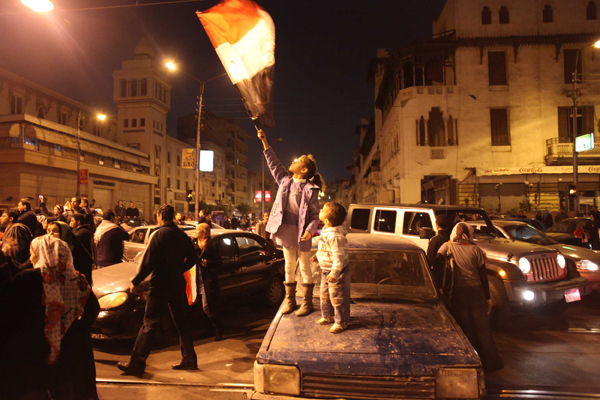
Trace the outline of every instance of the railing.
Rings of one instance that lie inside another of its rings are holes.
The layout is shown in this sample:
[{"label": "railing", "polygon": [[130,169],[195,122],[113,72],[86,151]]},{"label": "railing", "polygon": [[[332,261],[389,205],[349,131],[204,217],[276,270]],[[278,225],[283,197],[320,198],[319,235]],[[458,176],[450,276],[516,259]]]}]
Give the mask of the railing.
[{"label": "railing", "polygon": [[[573,143],[561,143],[559,138],[553,138],[546,140],[547,151],[546,156],[546,160],[553,159],[573,157]],[[593,149],[578,153],[578,157],[583,158],[592,158],[600,157],[600,141],[595,141],[596,146]]]}]

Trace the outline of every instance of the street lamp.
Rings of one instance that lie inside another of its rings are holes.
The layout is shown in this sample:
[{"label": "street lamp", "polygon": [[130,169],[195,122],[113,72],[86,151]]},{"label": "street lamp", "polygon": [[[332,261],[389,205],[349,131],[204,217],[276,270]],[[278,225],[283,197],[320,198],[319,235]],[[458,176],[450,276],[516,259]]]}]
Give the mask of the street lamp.
[{"label": "street lamp", "polygon": [[48,12],[53,10],[54,6],[51,1],[47,0],[21,0],[21,3],[36,12]]},{"label": "street lamp", "polygon": [[198,120],[196,136],[195,165],[195,189],[196,193],[195,200],[195,212],[196,218],[198,218],[199,209],[200,189],[199,185],[200,177],[200,154],[201,146],[200,142],[201,132],[201,122],[202,112],[203,96],[205,83],[227,75],[227,73],[225,73],[203,81],[197,78],[183,70],[176,67],[176,65],[171,61],[164,63],[168,69],[172,71],[179,70],[189,77],[200,83],[200,90],[198,106]]},{"label": "street lamp", "polygon": [[[76,195],[81,197],[80,186],[80,167],[81,159],[80,134],[81,127],[82,113],[83,110],[79,110],[78,114],[77,123],[77,184]],[[107,116],[104,114],[97,114],[97,118],[101,121],[105,120]]]},{"label": "street lamp", "polygon": [[[577,49],[575,57],[575,67],[573,75],[573,90],[570,97],[572,98],[573,102],[572,126],[573,142],[573,186],[577,189],[578,183],[578,154],[576,150],[577,128],[577,116],[578,100],[582,95],[581,91],[578,85],[579,80],[578,67],[578,62],[579,56],[583,50],[589,47],[594,47],[600,50],[600,39],[594,43]],[[575,216],[577,216],[579,209],[579,191],[575,190],[574,199],[574,208]]]}]

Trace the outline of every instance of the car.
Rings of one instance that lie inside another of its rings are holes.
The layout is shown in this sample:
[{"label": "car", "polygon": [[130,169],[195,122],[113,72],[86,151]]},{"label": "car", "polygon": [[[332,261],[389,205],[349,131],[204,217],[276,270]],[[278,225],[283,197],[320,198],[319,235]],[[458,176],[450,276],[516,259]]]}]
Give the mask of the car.
[{"label": "car", "polygon": [[[530,225],[536,229],[544,233],[547,229],[545,225],[543,223],[536,219],[522,218],[507,218],[504,220],[511,221],[519,221],[524,222]],[[496,220],[492,219],[493,223],[494,222]]]},{"label": "car", "polygon": [[585,278],[569,276],[566,261],[563,255],[554,249],[529,243],[499,239],[492,222],[482,208],[445,205],[421,204],[350,204],[347,221],[350,232],[362,232],[384,236],[396,236],[409,239],[426,251],[430,240],[436,233],[437,228],[432,225],[437,215],[446,215],[454,225],[459,222],[481,221],[482,225],[475,233],[474,241],[487,255],[486,267],[490,288],[492,307],[490,318],[494,329],[503,326],[510,318],[512,306],[529,309],[542,308],[548,311],[563,310],[565,299],[579,298],[591,293],[591,287]]},{"label": "car", "polygon": [[[269,306],[278,306],[285,296],[284,279],[284,264],[283,253],[261,237],[251,233],[222,229],[212,230],[207,246],[213,250],[215,258],[204,273],[211,274],[218,283],[222,301],[232,303],[251,296],[262,295]],[[131,278],[136,275],[139,262],[129,261],[93,271],[94,292],[100,303],[101,311],[92,328],[92,337],[96,339],[122,339],[135,337],[142,323],[150,276],[139,287],[140,293],[131,293],[129,289]],[[192,279],[193,292],[195,293],[195,279]],[[139,261],[140,254],[135,261]]]},{"label": "car", "polygon": [[582,237],[575,236],[575,232],[578,227],[580,227],[589,234],[594,228],[591,219],[587,218],[567,218],[547,229],[545,233],[550,237],[561,243],[591,249],[592,245],[589,239],[586,235],[582,235]]},{"label": "car", "polygon": [[[550,247],[560,252],[572,266],[578,270],[579,274],[592,283],[595,289],[600,289],[600,252],[575,246],[560,243],[524,222],[507,220],[492,220],[493,224],[496,229],[499,238],[521,241],[538,245]],[[482,225],[481,221],[469,222],[474,227],[478,228]]]},{"label": "car", "polygon": [[[124,244],[123,261],[131,261],[140,253],[144,251],[148,245],[151,234],[160,227],[157,225],[147,225],[134,228],[129,233],[129,240],[125,241]],[[181,229],[191,238],[195,238],[195,226],[189,225],[177,225]]]},{"label": "car", "polygon": [[147,226],[149,225],[144,219],[140,218],[124,218],[121,222],[132,228],[143,226]]},{"label": "car", "polygon": [[[348,328],[337,336],[329,332],[330,327],[316,324],[321,315],[318,311],[302,317],[278,312],[272,322],[256,356],[254,367],[254,390],[245,395],[251,399],[268,399],[329,398],[341,399],[426,398],[482,398],[485,394],[482,366],[477,354],[438,296],[428,268],[424,251],[412,242],[398,237],[350,232],[347,236],[349,247],[349,264],[351,280],[351,316]],[[319,310],[318,294],[313,301]],[[313,242],[313,252],[317,242]]]}]

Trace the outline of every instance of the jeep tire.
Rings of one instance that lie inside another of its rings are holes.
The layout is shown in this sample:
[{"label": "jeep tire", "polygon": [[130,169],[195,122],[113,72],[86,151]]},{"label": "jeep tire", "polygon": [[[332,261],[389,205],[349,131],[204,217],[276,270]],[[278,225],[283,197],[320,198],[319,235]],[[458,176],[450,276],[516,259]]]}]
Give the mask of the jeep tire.
[{"label": "jeep tire", "polygon": [[493,330],[497,330],[506,325],[511,315],[510,302],[505,289],[502,279],[492,275],[488,275],[489,286],[490,288],[490,293],[492,304],[492,308],[489,316],[491,325]]}]

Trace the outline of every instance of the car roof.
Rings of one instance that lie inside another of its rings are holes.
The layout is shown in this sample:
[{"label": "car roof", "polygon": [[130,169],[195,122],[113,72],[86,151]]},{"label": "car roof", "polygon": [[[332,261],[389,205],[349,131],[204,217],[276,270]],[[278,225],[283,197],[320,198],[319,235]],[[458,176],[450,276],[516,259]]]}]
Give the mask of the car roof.
[{"label": "car roof", "polygon": [[479,212],[484,210],[482,208],[466,206],[448,205],[426,204],[397,204],[375,203],[362,203],[360,204],[351,204],[350,207],[369,207],[402,208],[410,208],[431,209],[435,211],[438,210],[448,210],[475,211]]},{"label": "car roof", "polygon": [[504,220],[500,219],[498,220],[492,220],[493,225],[504,226],[525,225],[531,225],[526,222],[517,220]]},{"label": "car roof", "polygon": [[396,250],[400,250],[421,251],[422,249],[411,241],[402,237],[365,233],[349,233],[347,236],[349,248],[352,249],[373,249]]}]

